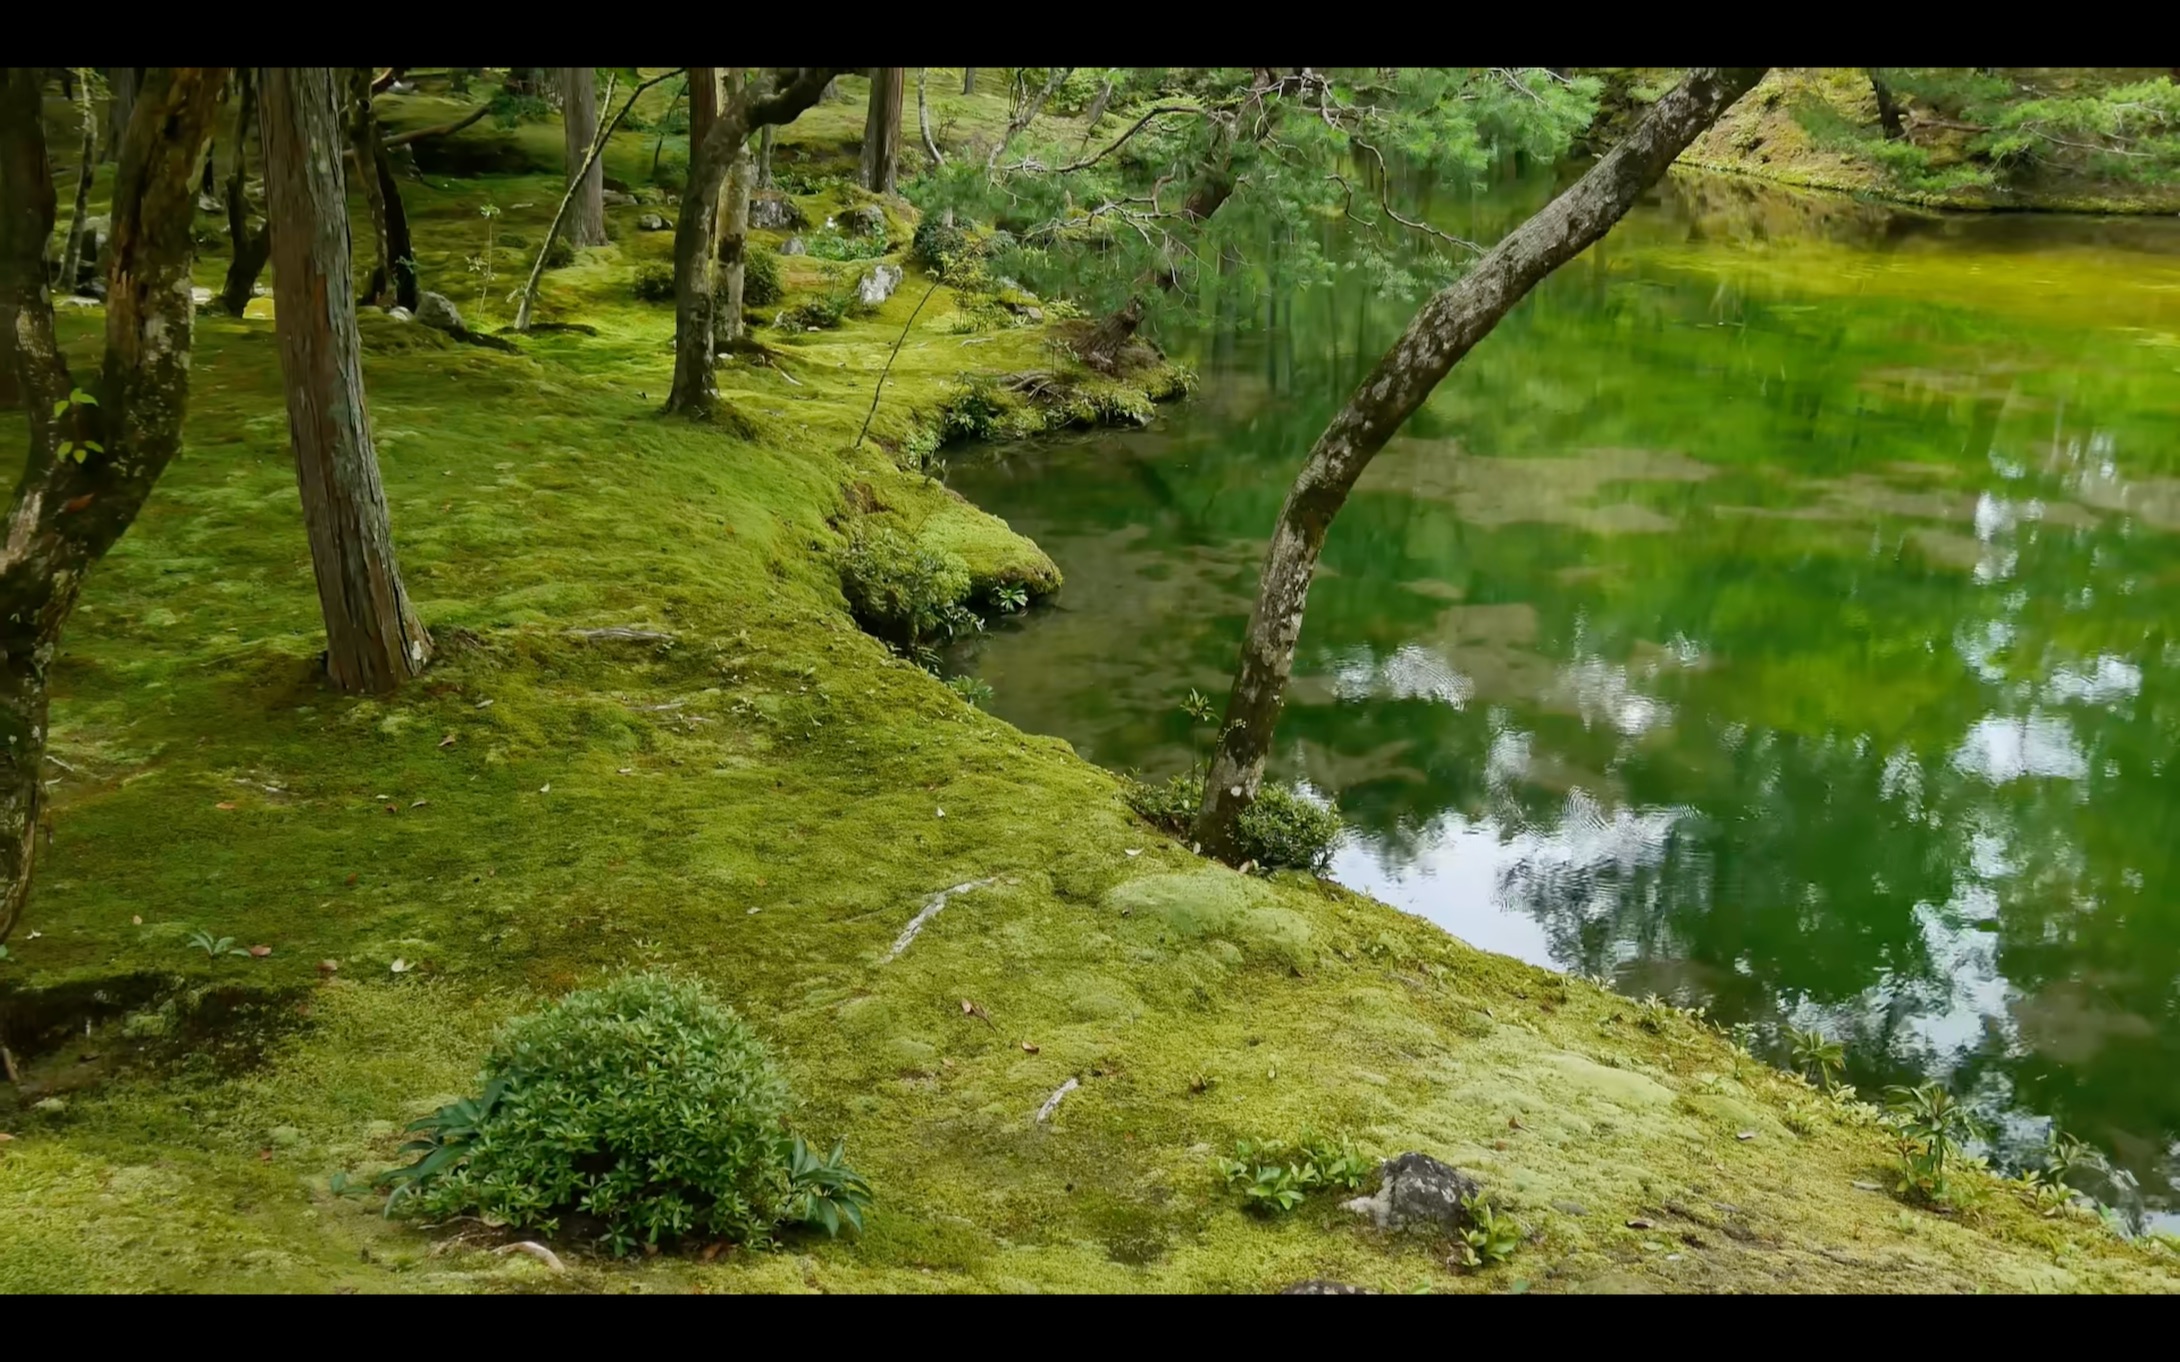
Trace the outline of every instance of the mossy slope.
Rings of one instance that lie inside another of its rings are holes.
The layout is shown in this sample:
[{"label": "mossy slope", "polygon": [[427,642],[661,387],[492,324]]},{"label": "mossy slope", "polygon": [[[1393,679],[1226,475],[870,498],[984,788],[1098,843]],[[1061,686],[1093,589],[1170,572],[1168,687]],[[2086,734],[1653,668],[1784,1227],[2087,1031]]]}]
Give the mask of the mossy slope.
[{"label": "mossy slope", "polygon": [[[519,356],[455,346],[379,318],[366,325],[372,413],[406,581],[444,648],[430,675],[389,702],[335,697],[313,679],[320,634],[268,321],[203,322],[186,454],[87,592],[56,671],[54,836],[33,912],[3,975],[10,1026],[36,1039],[19,1105],[0,1105],[0,1290],[1264,1290],[1323,1275],[1382,1289],[2169,1289],[2176,1279],[2162,1252],[1998,1199],[1971,1222],[1910,1211],[1854,1184],[1882,1177],[1883,1141],[1689,1022],[1460,944],[1428,924],[1312,879],[1245,880],[1144,829],[1107,773],[971,708],[851,626],[831,558],[857,502],[1033,567],[1043,556],[887,453],[931,420],[963,365],[1010,372],[1057,363],[1025,329],[965,350],[937,299],[901,350],[869,443],[852,449],[876,376],[922,287],[838,331],[772,339],[774,364],[730,363],[721,382],[752,435],[662,420],[668,317],[628,299],[634,266],[665,246],[615,216],[616,242],[549,276],[548,310],[598,330],[533,337]],[[391,1163],[402,1124],[465,1088],[503,1018],[605,973],[662,962],[708,977],[780,1046],[807,1131],[842,1135],[882,1201],[861,1241],[612,1264],[572,1252],[561,1276],[474,1225],[422,1232],[330,1187]],[[1539,1236],[1508,1270],[1456,1277],[1429,1246],[1379,1241],[1321,1199],[1277,1225],[1244,1215],[1208,1161],[1237,1136],[1287,1136],[1344,1129],[1372,1154],[1421,1149],[1475,1170]],[[510,204],[498,230],[535,233],[546,211],[543,177],[420,189],[412,209],[441,281],[482,248],[476,199]],[[193,927],[273,948],[266,959],[208,959],[185,942]],[[899,954],[895,942],[934,892],[969,883]],[[592,640],[571,632],[620,624],[672,635],[670,642]],[[95,314],[66,319],[77,357],[94,342]],[[1080,1084],[1042,1124],[1036,1112],[1071,1077]]]}]

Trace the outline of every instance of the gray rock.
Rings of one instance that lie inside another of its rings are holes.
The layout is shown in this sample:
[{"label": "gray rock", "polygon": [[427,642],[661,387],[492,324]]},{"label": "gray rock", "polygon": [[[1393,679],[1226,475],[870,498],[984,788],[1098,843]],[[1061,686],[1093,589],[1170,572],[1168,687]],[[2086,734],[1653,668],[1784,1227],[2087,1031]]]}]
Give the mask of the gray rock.
[{"label": "gray rock", "polygon": [[465,329],[457,307],[445,296],[435,292],[426,291],[421,294],[414,319],[425,326],[451,333],[459,333]]},{"label": "gray rock", "polygon": [[1481,1191],[1475,1179],[1424,1154],[1410,1151],[1381,1164],[1381,1184],[1376,1194],[1343,1202],[1343,1209],[1369,1217],[1379,1229],[1395,1230],[1416,1226],[1452,1233],[1466,1227],[1469,1218],[1462,1202]]},{"label": "gray rock", "polygon": [[846,211],[842,216],[841,224],[844,231],[856,235],[879,235],[884,233],[886,225],[883,211],[875,205],[867,204]]},{"label": "gray rock", "polygon": [[1017,314],[1029,323],[1042,323],[1045,319],[1045,315],[1041,307],[1031,306],[1026,306],[1016,309]]},{"label": "gray rock", "polygon": [[1294,1284],[1284,1288],[1277,1293],[1283,1295],[1351,1295],[1377,1294],[1367,1289],[1326,1279],[1314,1279]]},{"label": "gray rock", "polygon": [[214,294],[212,289],[200,286],[191,288],[191,296],[193,307],[202,308],[209,306],[213,300]]},{"label": "gray rock", "polygon": [[646,212],[639,217],[637,225],[640,231],[653,232],[669,230],[670,225],[664,217],[654,212]]},{"label": "gray rock", "polygon": [[416,87],[408,82],[398,80],[391,83],[385,92],[394,95],[407,95],[415,92]]},{"label": "gray rock", "polygon": [[800,236],[793,236],[779,248],[778,253],[783,256],[797,256],[807,254],[807,245]]},{"label": "gray rock", "polygon": [[661,190],[652,186],[642,186],[633,191],[633,197],[637,203],[644,205],[656,205],[665,202],[665,196]]},{"label": "gray rock", "polygon": [[857,291],[858,301],[865,306],[878,306],[890,298],[898,286],[903,276],[902,270],[896,266],[879,264],[861,278]]},{"label": "gray rock", "polygon": [[796,204],[784,195],[773,193],[754,194],[751,199],[749,222],[753,229],[784,230],[801,228],[808,225],[807,218]]},{"label": "gray rock", "polygon": [[630,193],[608,189],[603,191],[601,197],[604,205],[618,207],[633,206],[637,205],[639,201],[636,196]]},{"label": "gray rock", "polygon": [[405,322],[413,320],[413,315],[408,309],[398,306],[387,309],[386,315],[394,321]]}]

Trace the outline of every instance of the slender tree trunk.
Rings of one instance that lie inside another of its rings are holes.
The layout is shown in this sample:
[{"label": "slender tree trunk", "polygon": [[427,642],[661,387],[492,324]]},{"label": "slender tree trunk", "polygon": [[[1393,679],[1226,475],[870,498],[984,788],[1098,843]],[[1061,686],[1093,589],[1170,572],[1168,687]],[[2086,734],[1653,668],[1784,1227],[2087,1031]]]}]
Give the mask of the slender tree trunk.
[{"label": "slender tree trunk", "polygon": [[394,303],[387,212],[383,191],[375,171],[375,150],[378,140],[372,103],[372,68],[349,68],[347,124],[359,182],[365,199],[375,260],[360,304],[386,309]]},{"label": "slender tree trunk", "polygon": [[1877,68],[1867,68],[1866,72],[1872,88],[1884,137],[1888,140],[1897,140],[1905,136],[1905,131],[1900,109],[1891,91]]},{"label": "slender tree trunk", "polygon": [[246,191],[246,151],[256,100],[255,72],[246,68],[237,72],[241,90],[237,116],[234,160],[225,188],[225,202],[230,236],[231,256],[220,299],[223,309],[235,317],[243,316],[271,251],[270,223],[261,221],[254,233],[250,230]]},{"label": "slender tree trunk", "polygon": [[1310,585],[1327,530],[1365,467],[1443,378],[1539,281],[1605,235],[1685,148],[1764,75],[1763,69],[1698,68],[1658,102],[1635,130],[1561,195],[1498,243],[1463,279],[1431,298],[1318,439],[1286,499],[1272,534],[1217,749],[1208,773],[1194,835],[1204,852],[1231,861],[1239,857],[1235,823],[1257,795],[1292,665]]},{"label": "slender tree trunk", "polygon": [[260,71],[267,205],[273,240],[276,324],[301,496],[327,635],[326,671],[338,689],[384,695],[423,670],[431,655],[431,640],[407,600],[398,570],[365,400],[352,288],[347,209],[342,172],[339,72],[333,68],[270,68]]},{"label": "slender tree trunk", "polygon": [[385,245],[391,271],[395,304],[413,313],[419,305],[421,289],[414,249],[398,178],[379,126],[373,119],[371,146],[379,199],[385,212]]},{"label": "slender tree trunk", "polygon": [[774,69],[759,85],[727,101],[705,135],[692,141],[690,169],[674,240],[676,319],[674,376],[666,411],[707,418],[716,408],[718,394],[714,372],[715,245],[720,194],[735,157],[754,126],[786,123],[817,102],[825,86],[841,69],[823,68]]},{"label": "slender tree trunk", "polygon": [[944,157],[934,139],[931,127],[926,89],[928,68],[919,68],[917,82],[919,129],[925,153],[931,165],[936,167],[944,164]]},{"label": "slender tree trunk", "polygon": [[775,130],[772,126],[768,125],[761,129],[759,136],[759,149],[757,155],[756,184],[759,189],[770,191],[774,186],[772,160]]},{"label": "slender tree trunk", "polygon": [[976,68],[963,68],[962,94],[966,96],[974,95],[976,87]]},{"label": "slender tree trunk", "polygon": [[603,245],[607,241],[604,216],[602,158],[591,155],[599,121],[595,68],[561,68],[561,80],[566,174],[581,177],[565,234],[572,245],[580,247]]},{"label": "slender tree trunk", "polygon": [[[721,109],[724,68],[691,68],[688,75],[690,106],[690,158],[689,173],[693,179],[697,150],[703,143],[716,123]],[[704,248],[708,252],[714,250],[717,241],[715,237],[706,242]]]},{"label": "slender tree trunk", "polygon": [[1096,125],[1104,115],[1114,93],[1114,83],[1109,80],[1102,83],[1099,91],[1085,115],[1085,128],[1084,147],[1087,148],[1088,144],[1095,132]]},{"label": "slender tree trunk", "polygon": [[[720,271],[720,297],[715,317],[715,344],[726,347],[740,340],[744,331],[743,313],[746,251],[754,164],[746,135],[737,148],[726,189],[717,249]],[[731,94],[740,97],[746,90],[745,74],[738,67],[729,72],[728,81]]]},{"label": "slender tree trunk", "polygon": [[874,193],[892,194],[896,188],[905,87],[905,68],[871,68],[871,86],[862,151],[861,168],[863,187]]},{"label": "slender tree trunk", "polygon": [[76,81],[78,107],[82,123],[81,153],[71,221],[63,252],[58,287],[64,295],[75,295],[81,263],[81,251],[91,183],[95,172],[97,127],[87,78]]},{"label": "slender tree trunk", "polygon": [[546,68],[510,68],[502,87],[507,93],[519,96],[543,96],[546,86]]},{"label": "slender tree trunk", "polygon": [[[0,535],[0,941],[13,930],[29,897],[44,799],[48,670],[86,574],[126,531],[178,449],[186,409],[193,316],[189,290],[195,171],[216,115],[225,68],[153,68],[147,72],[120,144],[113,194],[105,356],[98,377],[73,375],[56,341],[45,259],[57,211],[42,122],[43,68],[0,69],[0,363],[14,375],[24,403],[29,451]],[[71,400],[79,386],[94,391],[95,405]]]},{"label": "slender tree trunk", "polygon": [[[621,108],[602,129],[597,130],[584,160],[570,177],[521,291],[514,327],[517,332],[527,332],[531,325],[531,315],[536,303],[540,281],[553,246],[572,214],[572,204],[579,194],[581,181],[590,169],[601,163],[605,145],[646,89],[680,72],[676,71],[639,83]],[[610,102],[615,82],[609,77],[606,99]]]},{"label": "slender tree trunk", "polygon": [[108,81],[110,91],[109,120],[109,135],[104,159],[111,160],[118,156],[118,150],[132,116],[139,85],[144,73],[145,68],[123,67],[110,69]]}]

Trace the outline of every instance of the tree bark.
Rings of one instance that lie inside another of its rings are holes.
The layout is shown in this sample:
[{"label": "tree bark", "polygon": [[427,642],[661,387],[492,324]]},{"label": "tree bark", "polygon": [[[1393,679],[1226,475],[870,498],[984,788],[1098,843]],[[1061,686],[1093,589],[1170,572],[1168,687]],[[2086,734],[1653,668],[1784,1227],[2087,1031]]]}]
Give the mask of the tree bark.
[{"label": "tree bark", "polygon": [[895,193],[901,140],[906,68],[871,68],[871,86],[861,158],[862,183],[871,193]]},{"label": "tree bark", "polygon": [[542,97],[546,87],[546,68],[509,68],[502,89],[512,95]]},{"label": "tree bark", "polygon": [[[1078,348],[1078,356],[1090,367],[1109,374],[1116,371],[1120,354],[1137,332],[1147,307],[1142,293],[1154,286],[1164,293],[1172,293],[1181,285],[1175,259],[1181,247],[1169,237],[1162,253],[1164,258],[1159,268],[1137,281],[1136,290],[1123,306],[1105,318]],[[1193,227],[1211,218],[1232,195],[1238,185],[1222,139],[1182,207],[1182,220]],[[1263,126],[1268,134],[1274,122],[1268,118]]]},{"label": "tree bark", "polygon": [[[382,308],[392,306],[394,300],[386,203],[382,188],[375,173],[376,123],[372,105],[373,74],[371,68],[349,68],[347,124],[359,182],[365,199],[375,255],[373,267],[360,304]],[[268,196],[271,172],[268,167]]]},{"label": "tree bark", "polygon": [[[703,143],[716,123],[721,109],[724,68],[690,68],[688,80],[690,107],[690,162],[689,173],[693,176],[697,148]],[[708,252],[715,249],[716,235],[704,247]]]},{"label": "tree bark", "polygon": [[379,198],[385,213],[385,247],[391,271],[395,304],[413,313],[419,305],[421,289],[414,249],[398,178],[379,126],[373,118],[371,148]]},{"label": "tree bark", "polygon": [[775,128],[769,125],[760,130],[756,167],[756,188],[768,191],[774,187],[772,160]]},{"label": "tree bark", "polygon": [[[193,315],[190,290],[195,173],[215,119],[225,68],[151,68],[139,89],[121,142],[112,198],[105,355],[100,376],[78,380],[56,344],[45,257],[57,209],[42,125],[43,69],[9,68],[0,73],[0,363],[13,373],[24,402],[30,447],[0,538],[0,871],[0,941],[19,921],[30,891],[43,799],[48,669],[86,573],[126,531],[179,447],[186,408]],[[94,389],[95,404],[72,400],[80,383]]]},{"label": "tree bark", "polygon": [[770,70],[762,81],[725,102],[704,137],[692,141],[691,162],[674,240],[676,308],[675,371],[666,411],[707,418],[715,409],[718,397],[714,372],[715,242],[720,193],[733,162],[753,127],[787,123],[817,102],[827,82],[850,68],[785,68]]},{"label": "tree bark", "polygon": [[1906,135],[1900,109],[1890,89],[1877,68],[1867,68],[1866,73],[1871,85],[1883,134],[1887,140],[1898,140]]},{"label": "tree bark", "polygon": [[267,68],[260,72],[267,206],[272,229],[276,325],[301,497],[328,641],[325,670],[338,689],[385,695],[424,669],[431,656],[431,640],[408,602],[399,574],[372,440],[360,365],[342,165],[339,73],[333,68]]},{"label": "tree bark", "polygon": [[565,161],[565,171],[570,178],[581,176],[566,229],[567,238],[574,247],[593,246],[606,244],[603,197],[603,159],[591,155],[599,120],[595,68],[561,68]]},{"label": "tree bark", "polygon": [[1632,133],[1562,194],[1499,242],[1465,277],[1427,301],[1401,336],[1319,437],[1289,493],[1274,528],[1225,714],[1225,724],[1209,770],[1193,835],[1204,852],[1232,862],[1237,858],[1236,821],[1256,797],[1289,677],[1311,581],[1327,530],[1368,463],[1449,372],[1536,284],[1604,236],[1686,147],[1763,76],[1764,69],[1697,68],[1660,100]]},{"label": "tree bark", "polygon": [[77,99],[82,125],[81,153],[71,221],[63,252],[58,287],[64,295],[75,295],[81,263],[81,250],[90,189],[95,170],[97,128],[87,79],[76,83]]},{"label": "tree bark", "polygon": [[243,317],[259,277],[271,255],[270,223],[261,221],[255,233],[250,230],[246,190],[246,152],[256,100],[256,84],[253,71],[246,68],[237,72],[241,90],[237,116],[234,161],[225,187],[225,201],[232,254],[220,297],[221,307],[232,316]]},{"label": "tree bark", "polygon": [[931,165],[936,167],[944,164],[944,157],[933,136],[931,127],[926,89],[928,68],[919,68],[917,85],[918,101],[919,129],[925,153]]},{"label": "tree bark", "polygon": [[124,67],[110,69],[108,81],[110,92],[108,144],[103,159],[112,160],[118,156],[121,143],[131,120],[140,82],[144,77],[145,68]]},{"label": "tree bark", "polygon": [[976,68],[963,68],[963,75],[962,92],[964,96],[974,95],[976,86]]},{"label": "tree bark", "polygon": [[[754,167],[746,135],[737,149],[726,188],[717,250],[720,272],[720,298],[715,319],[715,344],[724,347],[740,340],[744,332],[743,313],[747,240]],[[747,82],[740,69],[734,69],[728,78],[730,92],[735,95],[743,94]]]}]

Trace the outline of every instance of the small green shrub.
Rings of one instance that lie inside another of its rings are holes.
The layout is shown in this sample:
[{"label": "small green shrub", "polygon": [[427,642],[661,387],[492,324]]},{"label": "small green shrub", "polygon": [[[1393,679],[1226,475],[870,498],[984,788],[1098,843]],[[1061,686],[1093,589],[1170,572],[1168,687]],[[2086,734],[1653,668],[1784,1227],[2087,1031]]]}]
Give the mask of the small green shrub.
[{"label": "small green shrub", "polygon": [[[482,1095],[461,1100],[414,1124],[416,1162],[380,1178],[394,1189],[387,1208],[436,1219],[466,1213],[518,1228],[555,1232],[562,1216],[579,1211],[604,1223],[603,1242],[615,1254],[695,1234],[763,1246],[779,1222],[810,1217],[834,1230],[842,1217],[857,1225],[869,1189],[835,1156],[814,1163],[782,1127],[789,1094],[764,1043],[732,1010],[698,982],[643,973],[575,993],[507,1027],[486,1062]],[[855,1205],[853,1216],[841,1211],[843,1197]]]},{"label": "small green shrub", "polygon": [[858,619],[869,631],[907,648],[960,627],[961,602],[971,589],[967,565],[956,555],[921,547],[886,529],[855,533],[840,557],[842,589]]},{"label": "small green shrub", "polygon": [[1236,1143],[1234,1157],[1213,1160],[1229,1188],[1240,1190],[1246,1207],[1261,1214],[1278,1215],[1297,1209],[1312,1191],[1324,1188],[1359,1189],[1376,1164],[1358,1153],[1348,1139],[1329,1140],[1307,1133],[1292,1143],[1274,1140],[1241,1140]]},{"label": "small green shrub", "polygon": [[198,929],[193,931],[187,942],[189,947],[203,951],[210,959],[226,956],[248,956],[250,951],[235,945],[234,938],[224,936],[215,938],[206,930]]},{"label": "small green shrub", "polygon": [[[1236,822],[1236,839],[1244,859],[1266,869],[1285,868],[1319,871],[1328,863],[1342,825],[1336,809],[1318,805],[1291,786],[1268,781]],[[1174,836],[1185,836],[1199,811],[1203,774],[1200,768],[1156,784],[1132,780],[1125,795],[1132,808],[1148,821]]]},{"label": "small green shrub", "polygon": [[1816,1030],[1803,1031],[1789,1028],[1788,1034],[1792,1050],[1793,1061],[1797,1069],[1805,1074],[1814,1069],[1817,1082],[1827,1092],[1833,1090],[1844,1067],[1844,1052],[1841,1044]]},{"label": "small green shrub", "polygon": [[866,235],[848,236],[835,231],[826,231],[807,237],[806,244],[809,254],[816,258],[834,261],[853,261],[879,258],[886,254],[889,247],[888,238],[882,230]]},{"label": "small green shrub", "polygon": [[989,704],[994,693],[990,685],[973,676],[962,675],[951,678],[947,683],[949,689],[971,706],[981,708]]},{"label": "small green shrub", "polygon": [[799,331],[815,328],[822,330],[837,329],[849,314],[854,300],[852,291],[841,290],[825,293],[780,313],[776,323],[780,328]]},{"label": "small green shrub", "polygon": [[1518,1250],[1523,1238],[1523,1227],[1510,1217],[1501,1217],[1479,1196],[1470,1196],[1461,1203],[1469,1223],[1462,1233],[1462,1242],[1457,1253],[1463,1265],[1472,1269],[1502,1264],[1510,1260]]},{"label": "small green shrub", "polygon": [[634,295],[640,302],[671,302],[675,295],[675,274],[672,265],[653,263],[639,268],[632,287]]},{"label": "small green shrub", "polygon": [[772,250],[759,248],[746,251],[744,261],[744,286],[743,299],[745,306],[762,306],[777,303],[785,295],[778,254]]},{"label": "small green shrub", "polygon": [[989,251],[988,243],[982,236],[968,229],[948,223],[942,213],[930,213],[919,222],[911,237],[911,257],[950,286],[966,289],[985,288],[990,285],[985,266]]},{"label": "small green shrub", "polygon": [[1896,1192],[1935,1204],[1958,1205],[1964,1194],[1973,1196],[1973,1175],[1985,1169],[1985,1161],[1968,1155],[1965,1146],[1983,1135],[1982,1127],[1971,1111],[1936,1080],[1913,1088],[1896,1086],[1887,1090],[1891,1099],[1884,1120],[1895,1136],[1901,1170]]}]

